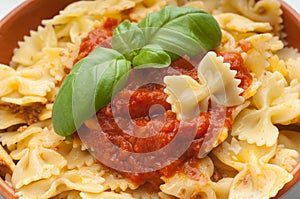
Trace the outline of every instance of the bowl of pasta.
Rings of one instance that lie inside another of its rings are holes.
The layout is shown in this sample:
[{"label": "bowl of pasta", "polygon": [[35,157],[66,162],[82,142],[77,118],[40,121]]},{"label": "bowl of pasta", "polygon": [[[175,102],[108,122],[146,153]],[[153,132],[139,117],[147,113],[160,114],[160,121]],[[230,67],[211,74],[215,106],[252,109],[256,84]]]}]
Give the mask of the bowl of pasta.
[{"label": "bowl of pasta", "polygon": [[145,198],[160,198],[164,199],[179,198],[228,199],[243,198],[279,198],[290,190],[300,179],[300,52],[300,39],[300,16],[286,2],[275,0],[216,0],[212,1],[164,0],[101,0],[87,1],[65,0],[28,0],[15,9],[0,22],[0,194],[7,198],[31,199],[36,198],[122,198],[126,199]]}]

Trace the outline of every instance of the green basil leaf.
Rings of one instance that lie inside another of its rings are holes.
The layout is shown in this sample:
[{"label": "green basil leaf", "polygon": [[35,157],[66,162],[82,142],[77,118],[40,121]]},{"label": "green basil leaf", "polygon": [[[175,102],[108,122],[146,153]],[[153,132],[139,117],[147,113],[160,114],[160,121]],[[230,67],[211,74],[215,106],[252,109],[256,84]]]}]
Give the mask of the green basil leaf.
[{"label": "green basil leaf", "polygon": [[161,47],[157,45],[150,44],[146,46],[145,46],[140,50],[139,54],[134,57],[132,62],[135,69],[136,68],[159,68],[168,67],[171,63],[171,58]]},{"label": "green basil leaf", "polygon": [[118,25],[118,27],[114,30],[113,34],[112,43],[112,48],[116,50],[125,55],[127,59],[131,60],[137,50],[141,49],[145,44],[145,40],[144,38],[143,31],[135,24],[131,23],[127,21],[125,21]]},{"label": "green basil leaf", "polygon": [[73,67],[70,73],[71,74],[77,73],[81,71],[105,62],[115,59],[119,57],[122,57],[122,54],[115,50],[106,48],[99,47],[99,48],[94,49],[88,56],[78,61]]},{"label": "green basil leaf", "polygon": [[67,136],[72,134],[76,130],[73,118],[72,109],[72,98],[73,90],[72,88],[73,80],[75,76],[74,74],[69,74],[64,80],[62,85],[56,98],[52,109],[52,119],[54,130],[57,134],[64,136]]},{"label": "green basil leaf", "polygon": [[166,51],[170,52],[179,56],[188,55],[190,56],[203,55],[208,51],[218,46],[221,41],[221,30],[216,20],[209,14],[199,9],[187,7],[168,6],[158,12],[151,13],[137,25],[144,31],[146,43],[151,44],[158,44]]},{"label": "green basil leaf", "polygon": [[72,106],[73,114],[75,125],[78,129],[82,124],[82,123],[96,113],[100,109],[109,103],[110,103],[112,95],[116,89],[119,90],[116,86],[120,86],[119,80],[121,80],[124,76],[126,77],[131,68],[131,63],[123,57],[119,57],[121,58],[114,59],[106,63],[99,64],[97,67],[94,67],[84,71],[77,76],[74,82],[73,87],[73,97]]},{"label": "green basil leaf", "polygon": [[57,134],[64,136],[68,136],[74,133],[79,126],[87,119],[93,115],[97,111],[104,106],[109,103],[115,85],[117,84],[118,80],[130,70],[131,63],[124,58],[121,54],[111,49],[100,48],[94,51],[87,57],[78,62],[74,67],[75,67],[65,79],[55,100],[52,112],[52,117],[54,129]]}]

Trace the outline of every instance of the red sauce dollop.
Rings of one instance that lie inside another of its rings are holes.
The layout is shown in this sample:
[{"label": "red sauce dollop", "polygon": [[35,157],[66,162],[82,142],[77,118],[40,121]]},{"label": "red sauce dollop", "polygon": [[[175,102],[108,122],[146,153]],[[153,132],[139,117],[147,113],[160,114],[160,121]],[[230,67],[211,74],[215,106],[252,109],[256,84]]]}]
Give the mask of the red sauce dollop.
[{"label": "red sauce dollop", "polygon": [[113,32],[114,28],[118,25],[118,20],[113,18],[108,18],[104,24],[103,27],[99,27],[91,31],[86,38],[83,39],[80,48],[79,53],[77,57],[73,62],[74,64],[78,62],[81,59],[85,57],[92,51],[96,48],[98,47],[111,48],[111,39]]},{"label": "red sauce dollop", "polygon": [[[118,171],[124,176],[130,179],[138,185],[149,183],[154,187],[158,187],[162,182],[160,176],[171,176],[176,172],[183,172],[196,179],[198,178],[198,174],[194,167],[196,161],[194,157],[197,155],[203,143],[204,138],[209,137],[208,128],[212,126],[214,128],[226,127],[231,130],[232,120],[231,118],[234,107],[227,108],[219,105],[215,106],[210,105],[208,111],[188,120],[180,121],[176,119],[176,114],[171,111],[171,106],[166,101],[167,96],[163,90],[165,86],[163,82],[163,77],[167,75],[183,74],[188,75],[197,80],[197,69],[188,58],[180,58],[171,64],[171,66],[163,69],[144,69],[132,70],[129,77],[128,84],[117,94],[113,98],[112,102],[97,112],[97,121],[101,128],[95,128],[83,126],[80,137],[93,151],[96,157],[108,163],[107,167],[121,167],[131,161],[130,165],[136,170],[142,170],[140,163],[125,152],[140,153],[146,153],[156,151],[166,146],[177,136],[181,136],[182,144],[195,128],[195,136],[185,152],[178,157],[177,159],[157,170],[143,173],[134,172]],[[74,63],[87,55],[98,46],[111,47],[111,45],[108,41],[117,22],[110,19],[107,23],[111,25],[95,29],[82,41],[79,54]],[[251,83],[252,79],[250,73],[243,64],[243,59],[239,54],[230,52],[219,53],[225,60],[231,64],[231,68],[238,71],[236,77],[241,79],[240,87],[246,89]],[[162,163],[149,159],[141,160],[151,164],[160,164]],[[160,155],[162,160],[167,160],[169,154],[162,152]],[[173,149],[174,153],[182,146],[179,144]],[[183,133],[179,134],[179,128]],[[217,121],[224,121],[219,124]],[[112,148],[110,144],[116,146]]]}]

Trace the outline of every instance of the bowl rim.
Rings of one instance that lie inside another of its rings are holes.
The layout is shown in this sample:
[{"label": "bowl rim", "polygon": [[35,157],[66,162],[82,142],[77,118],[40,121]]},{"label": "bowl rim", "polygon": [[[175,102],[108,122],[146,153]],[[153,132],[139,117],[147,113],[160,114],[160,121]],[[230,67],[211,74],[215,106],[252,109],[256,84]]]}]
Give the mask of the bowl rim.
[{"label": "bowl rim", "polygon": [[[14,50],[18,46],[18,42],[24,40],[24,36],[28,36],[31,30],[37,30],[38,26],[41,25],[42,20],[49,18],[51,18],[61,10],[71,3],[79,0],[26,0],[21,3],[12,10],[5,16],[0,20],[0,49],[6,49],[5,51],[1,51],[0,58],[0,63],[8,65],[11,60]],[[31,19],[31,23],[26,23],[26,17],[34,15],[34,17],[28,17]],[[46,10],[41,10],[39,9],[42,4],[44,6],[49,5]],[[26,24],[26,26],[16,26],[20,24]],[[13,34],[8,34],[13,30],[15,30]],[[31,9],[25,9],[29,7]],[[10,42],[5,42],[8,40]]]},{"label": "bowl rim", "polygon": [[[292,32],[296,29],[300,30],[300,12],[298,12],[288,3],[284,0],[277,0],[280,2],[282,11],[283,11],[284,15],[282,15],[284,21],[286,22],[284,27],[283,28],[282,32],[284,33],[287,32]],[[285,35],[285,40],[288,44],[288,46],[296,48],[298,51],[299,53],[300,49],[300,45],[299,36],[297,35]],[[286,20],[287,17],[290,20]],[[296,43],[293,41],[297,41]]]},{"label": "bowl rim", "polygon": [[[41,21],[44,19],[55,16],[58,12],[71,3],[79,0],[26,0],[17,6],[5,16],[0,20],[0,28],[2,31],[0,31],[0,44],[3,38],[3,32],[8,31],[13,25],[17,21],[24,17],[24,10],[29,7],[38,7],[40,3],[50,2],[52,5],[61,3],[61,8],[54,11],[50,9],[49,12],[51,16],[44,14],[45,17],[40,18],[40,16],[36,18],[38,22],[33,23],[31,28],[24,32],[24,31],[20,32],[16,38],[15,35],[13,40],[11,41],[15,47],[17,46],[19,41],[23,41],[25,35],[29,35],[30,30],[36,30],[39,25],[41,25]],[[273,199],[282,197],[284,195],[294,187],[298,183],[300,183],[300,159],[297,164],[291,173],[293,175],[293,179],[284,186],[277,194]],[[292,23],[296,25],[300,31],[300,23],[296,23],[300,21],[300,14],[286,2],[283,0],[277,0],[280,2],[284,15],[288,16]],[[8,199],[16,199],[17,197],[13,188],[6,183],[1,177],[0,179],[0,195]],[[5,53],[5,58],[0,57],[0,64],[8,64],[11,59],[13,54],[13,49],[12,51],[6,50],[8,51],[2,51],[1,54]],[[297,48],[300,52],[300,45],[296,46],[293,42],[288,42],[291,47]],[[287,34],[287,41],[293,40],[294,37],[290,38]],[[284,27],[283,32],[285,31],[287,27]],[[9,57],[9,60],[6,58]]]}]

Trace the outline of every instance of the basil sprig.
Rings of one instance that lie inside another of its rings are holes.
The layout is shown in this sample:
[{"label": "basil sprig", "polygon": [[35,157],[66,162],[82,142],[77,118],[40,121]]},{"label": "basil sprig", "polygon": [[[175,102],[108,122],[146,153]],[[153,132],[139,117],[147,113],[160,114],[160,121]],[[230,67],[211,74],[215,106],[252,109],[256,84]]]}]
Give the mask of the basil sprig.
[{"label": "basil sprig", "polygon": [[172,60],[180,56],[187,55],[191,57],[196,56],[202,56],[208,51],[218,46],[221,40],[221,31],[219,26],[215,19],[209,14],[203,11],[194,8],[186,7],[167,6],[162,10],[158,12],[149,14],[146,18],[137,25],[126,21],[122,22],[113,32],[112,45],[112,49],[102,48],[97,48],[86,57],[82,59],[74,65],[69,75],[65,78],[56,98],[54,104],[52,112],[52,117],[54,129],[57,134],[64,136],[70,136],[89,118],[99,110],[110,102],[112,96],[116,89],[121,89],[127,79],[128,73],[132,68],[161,68],[169,66]]}]

